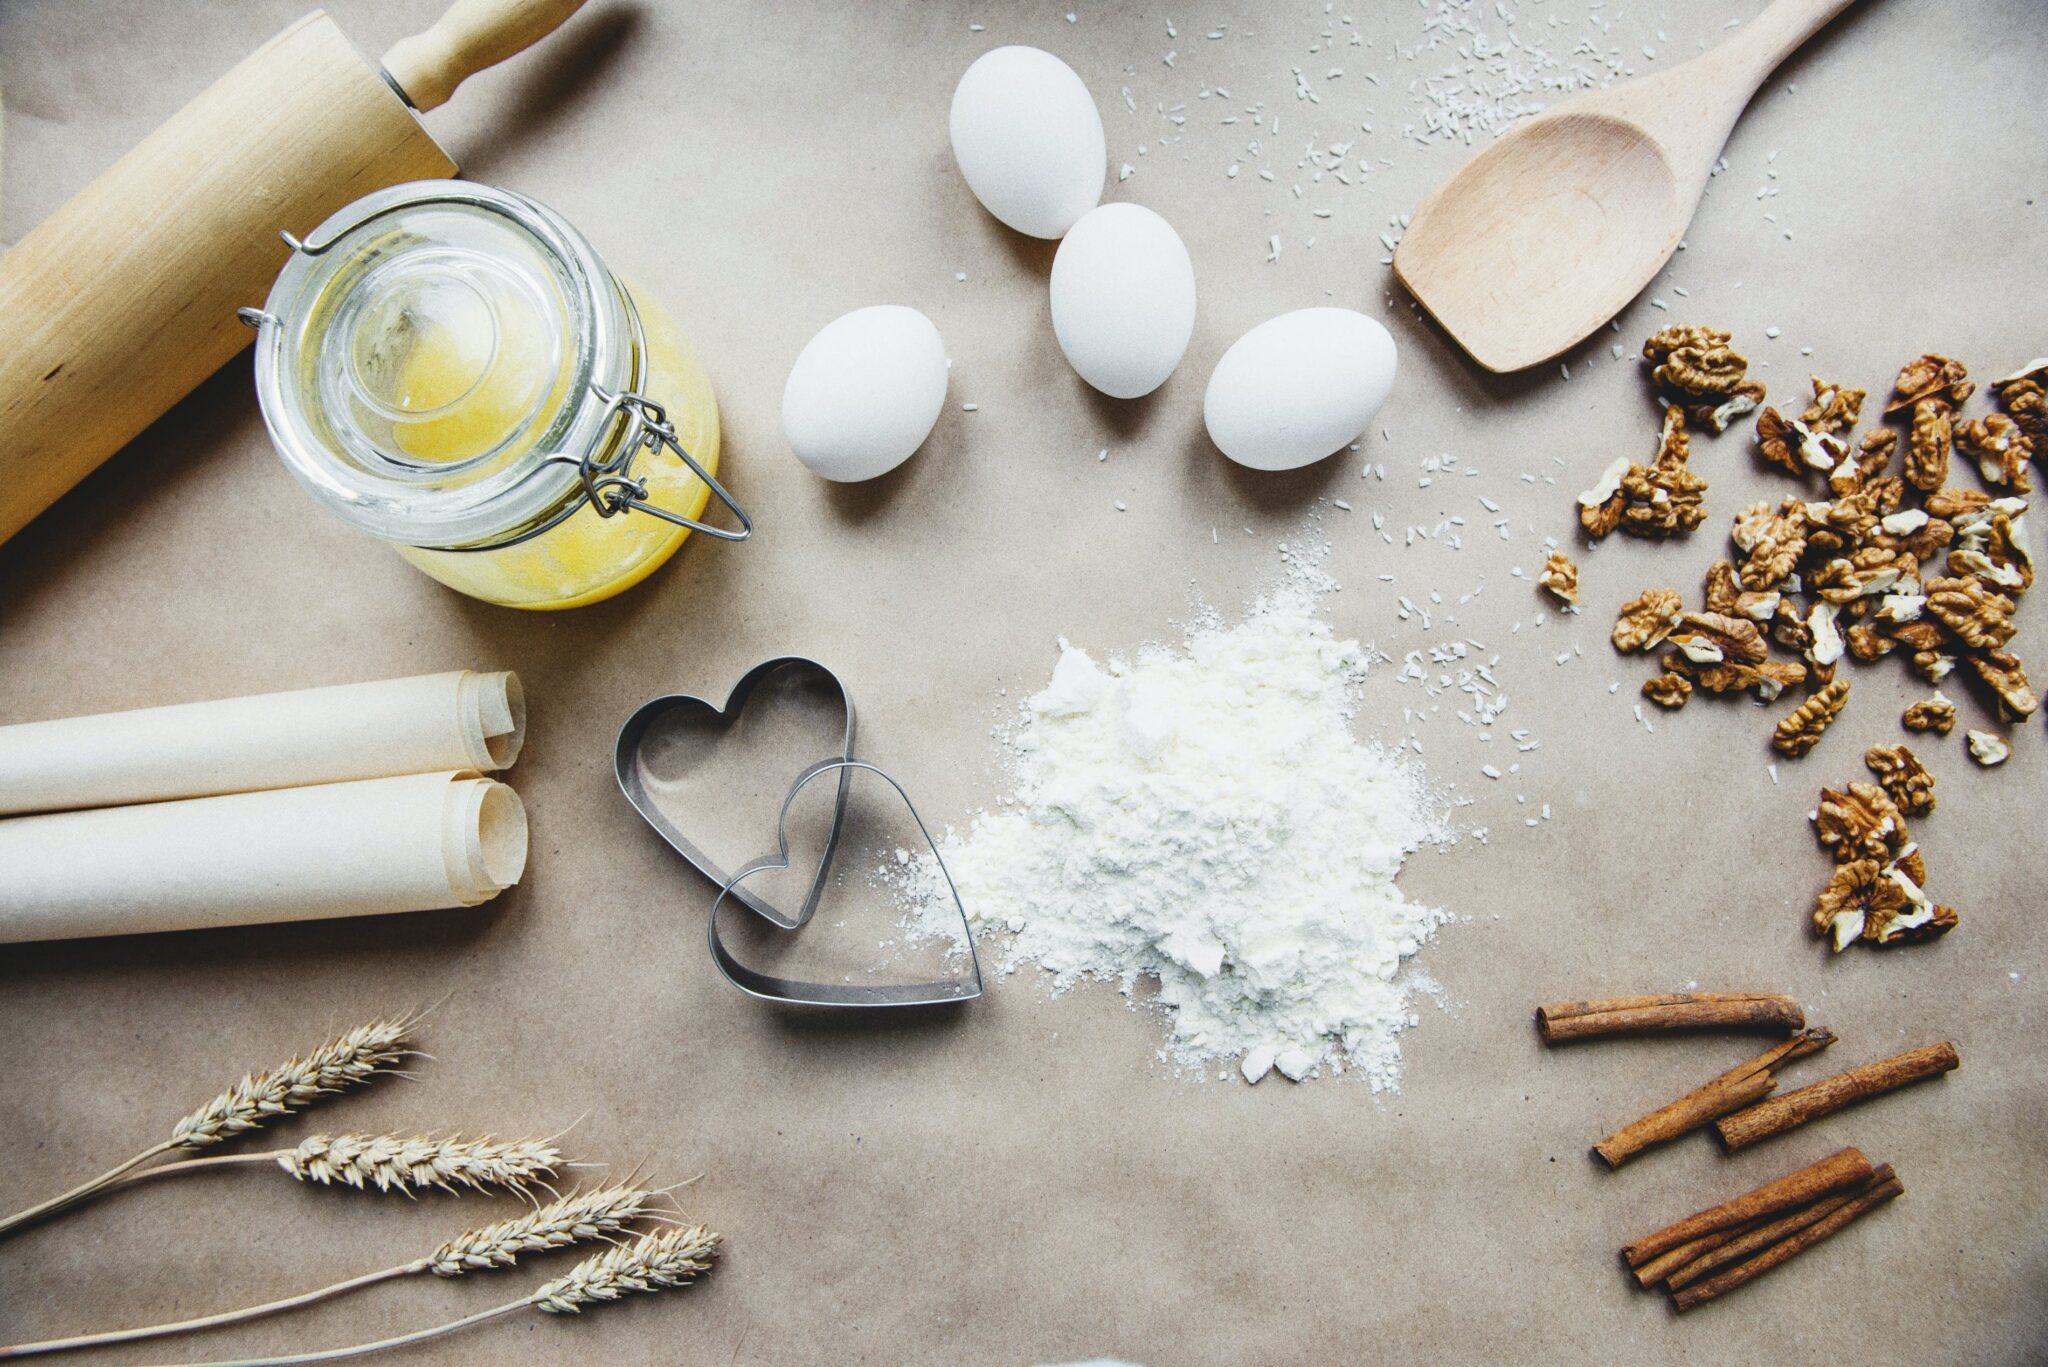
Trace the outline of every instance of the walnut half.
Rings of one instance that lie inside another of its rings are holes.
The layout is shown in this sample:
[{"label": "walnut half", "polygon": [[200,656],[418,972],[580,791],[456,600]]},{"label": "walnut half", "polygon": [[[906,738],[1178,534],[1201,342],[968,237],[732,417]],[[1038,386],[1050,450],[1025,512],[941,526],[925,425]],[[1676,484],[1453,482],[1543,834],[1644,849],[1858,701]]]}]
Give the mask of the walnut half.
[{"label": "walnut half", "polygon": [[1885,411],[1891,413],[1931,399],[1939,399],[1953,406],[1961,406],[1975,391],[1975,384],[1967,379],[1967,368],[1962,362],[1933,353],[1927,353],[1902,367],[1895,382],[1895,397]]},{"label": "walnut half", "polygon": [[1617,529],[1636,536],[1659,537],[1694,530],[1705,517],[1701,497],[1708,483],[1688,470],[1689,441],[1683,410],[1676,406],[1666,408],[1658,452],[1649,467],[1619,457],[1606,468],[1598,482],[1578,496],[1579,519],[1589,538],[1600,539]]},{"label": "walnut half", "polygon": [[1664,672],[1646,680],[1641,689],[1643,695],[1657,705],[1668,710],[1676,710],[1684,706],[1693,692],[1693,684],[1685,676],[1672,672]]},{"label": "walnut half", "polygon": [[1938,692],[1934,697],[1911,704],[1903,712],[1901,720],[1906,729],[1923,733],[1930,732],[1945,736],[1951,732],[1957,720],[1957,712],[1954,703]]},{"label": "walnut half", "polygon": [[1904,814],[1917,817],[1932,811],[1936,805],[1933,777],[1910,749],[1903,745],[1873,746],[1866,752],[1865,761],[1891,799]]},{"label": "walnut half", "polygon": [[1844,708],[1850,691],[1849,680],[1838,678],[1827,684],[1777,724],[1771,740],[1772,747],[1782,754],[1795,758],[1804,756],[1817,745],[1822,735]]},{"label": "walnut half", "polygon": [[2044,391],[2044,383],[2048,383],[2048,359],[2031,363],[2027,368],[1994,384],[2001,406],[2031,441],[2035,458],[2048,463],[2048,391]]},{"label": "walnut half", "polygon": [[1811,818],[1819,840],[1839,864],[1859,859],[1877,859],[1888,863],[1901,856],[1911,841],[1902,812],[1884,787],[1861,781],[1848,783],[1846,791],[1822,788],[1819,802]]},{"label": "walnut half", "polygon": [[1704,581],[1704,600],[1708,611],[1723,614],[1731,614],[1737,612],[1742,589],[1735,567],[1729,560],[1722,558],[1714,561],[1707,570]]},{"label": "walnut half", "polygon": [[1642,354],[1653,365],[1652,378],[1669,401],[1684,408],[1693,421],[1722,433],[1736,416],[1755,410],[1766,395],[1763,384],[1746,378],[1747,359],[1730,349],[1730,333],[1698,325],[1682,324],[1664,328],[1646,340]]},{"label": "walnut half", "polygon": [[2032,716],[2040,708],[2040,699],[2030,685],[2021,662],[2014,654],[2001,649],[1991,649],[1967,656],[1964,661],[1978,677],[1997,697],[2001,714],[2006,720],[2023,720]]},{"label": "walnut half", "polygon": [[1675,589],[1650,589],[1624,605],[1610,637],[1617,650],[1624,652],[1652,649],[1663,641],[1677,625],[1683,610],[1681,596]]},{"label": "walnut half", "polygon": [[1999,649],[2009,642],[2017,629],[2011,618],[2014,606],[2011,599],[1988,589],[1982,580],[1974,576],[1931,578],[1926,582],[1927,610],[1969,648],[1980,650]]},{"label": "walnut half", "polygon": [[1619,527],[1624,533],[1641,537],[1667,537],[1696,529],[1705,518],[1702,497],[1709,483],[1688,469],[1689,441],[1682,410],[1675,406],[1667,409],[1659,449],[1652,466],[1630,465],[1620,482],[1621,509]]},{"label": "walnut half", "polygon": [[1761,502],[1746,507],[1735,519],[1730,539],[1746,556],[1737,576],[1746,590],[1763,591],[1781,588],[1805,551],[1809,534],[1802,502],[1789,499],[1775,509]]},{"label": "walnut half", "polygon": [[1714,612],[1683,612],[1669,639],[1694,664],[1716,664],[1726,662],[1752,666],[1762,664],[1768,657],[1768,647],[1757,625],[1748,619]]},{"label": "walnut half", "polygon": [[1931,491],[1941,487],[1947,478],[1953,445],[1953,410],[1944,399],[1937,397],[1920,400],[1912,406],[1904,466],[1905,478],[1922,491]]}]

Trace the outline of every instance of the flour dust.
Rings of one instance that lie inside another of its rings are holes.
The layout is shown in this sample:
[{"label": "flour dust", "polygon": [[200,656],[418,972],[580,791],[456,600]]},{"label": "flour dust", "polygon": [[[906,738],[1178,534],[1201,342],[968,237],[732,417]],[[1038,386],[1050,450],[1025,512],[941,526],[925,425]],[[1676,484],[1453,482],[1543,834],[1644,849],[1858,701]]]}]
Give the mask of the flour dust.
[{"label": "flour dust", "polygon": [[[1194,1072],[1230,1058],[1250,1082],[1276,1069],[1291,1079],[1353,1070],[1379,1091],[1399,1083],[1401,1033],[1418,1022],[1410,996],[1435,989],[1411,961],[1449,915],[1407,899],[1395,880],[1408,853],[1450,839],[1449,825],[1417,757],[1358,739],[1350,726],[1370,652],[1337,636],[1318,611],[1323,578],[1297,559],[1288,580],[1232,624],[1206,614],[1177,647],[1149,646],[1131,660],[1102,659],[1063,639],[1049,683],[1026,701],[1005,740],[1011,792],[942,843],[942,854],[977,934],[1007,940],[1002,973],[1035,964],[1059,993],[1083,981],[1112,981],[1136,1001],[1147,983],[1168,1030],[1166,1056]],[[913,929],[958,939],[958,918],[929,857],[911,863],[908,878]]]}]

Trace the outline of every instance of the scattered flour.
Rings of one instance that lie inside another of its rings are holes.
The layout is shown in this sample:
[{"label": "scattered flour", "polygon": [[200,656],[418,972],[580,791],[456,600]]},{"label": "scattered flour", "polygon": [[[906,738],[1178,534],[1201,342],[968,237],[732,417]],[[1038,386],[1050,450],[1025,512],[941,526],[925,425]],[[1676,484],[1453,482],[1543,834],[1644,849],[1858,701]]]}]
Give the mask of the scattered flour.
[{"label": "scattered flour", "polygon": [[[1416,757],[1362,742],[1351,733],[1351,709],[1369,657],[1356,641],[1338,639],[1318,614],[1309,577],[1299,574],[1232,626],[1211,617],[1196,623],[1181,650],[1150,647],[1133,662],[1104,664],[1065,641],[1049,684],[1025,703],[1009,744],[1013,792],[942,849],[976,933],[1010,933],[1008,970],[1036,963],[1060,992],[1083,980],[1115,980],[1128,995],[1150,978],[1170,1029],[1169,1052],[1184,1066],[1233,1057],[1250,1082],[1274,1068],[1295,1081],[1321,1070],[1362,1072],[1376,1091],[1399,1082],[1399,1032],[1416,1023],[1410,991],[1432,986],[1403,965],[1448,916],[1407,899],[1394,882],[1407,854],[1450,833]],[[914,917],[936,935],[953,914],[949,900],[913,895]]]}]

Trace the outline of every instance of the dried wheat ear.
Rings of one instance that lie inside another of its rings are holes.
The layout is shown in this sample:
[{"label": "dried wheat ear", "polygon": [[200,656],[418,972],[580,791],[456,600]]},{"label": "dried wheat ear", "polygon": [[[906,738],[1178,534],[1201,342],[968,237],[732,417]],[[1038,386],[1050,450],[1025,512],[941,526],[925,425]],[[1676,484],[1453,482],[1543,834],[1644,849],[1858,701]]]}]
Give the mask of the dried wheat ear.
[{"label": "dried wheat ear", "polygon": [[174,1125],[171,1135],[98,1177],[0,1221],[0,1238],[104,1193],[153,1160],[169,1152],[205,1149],[304,1109],[325,1098],[394,1072],[417,1052],[412,1046],[418,1015],[410,1014],[376,1020],[341,1034],[303,1056],[296,1055],[276,1067],[247,1075]]}]

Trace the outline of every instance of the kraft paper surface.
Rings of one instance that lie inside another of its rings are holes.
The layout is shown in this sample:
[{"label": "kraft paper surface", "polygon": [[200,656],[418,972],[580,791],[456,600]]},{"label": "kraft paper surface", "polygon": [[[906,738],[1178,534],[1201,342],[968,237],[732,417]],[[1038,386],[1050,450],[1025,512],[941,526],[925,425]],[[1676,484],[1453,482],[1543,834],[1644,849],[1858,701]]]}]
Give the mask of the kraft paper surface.
[{"label": "kraft paper surface", "polygon": [[[125,1159],[234,1079],[381,1013],[434,1004],[416,1071],[272,1130],[555,1134],[578,1157],[679,1182],[678,1206],[731,1241],[703,1284],[558,1318],[523,1312],[406,1353],[405,1363],[1028,1364],[1110,1355],[1141,1363],[2035,1362],[2048,1350],[2048,1096],[2042,721],[2014,728],[2012,761],[1980,772],[1955,737],[1919,742],[1940,806],[1915,824],[1936,893],[1963,921],[1937,945],[1830,956],[1806,924],[1828,864],[1806,816],[1925,691],[1898,660],[1853,667],[1849,708],[1811,756],[1787,762],[1765,746],[1777,709],[1707,697],[1647,728],[1632,715],[1646,664],[1607,645],[1616,608],[1649,586],[1695,592],[1737,509],[1793,492],[1738,433],[1693,442],[1710,518],[1689,540],[1581,544],[1572,501],[1615,456],[1651,457],[1658,415],[1632,354],[1664,322],[1729,326],[1777,403],[1798,407],[1811,375],[1879,393],[1905,359],[1939,350],[1986,379],[2046,350],[2048,32],[2034,0],[1857,4],[1768,81],[1734,134],[1681,254],[1609,332],[1527,376],[1483,377],[1394,291],[1379,238],[1472,150],[1411,135],[1451,50],[1421,51],[1432,7],[1393,5],[677,5],[596,0],[541,48],[472,80],[427,122],[469,175],[548,202],[678,318],[719,386],[731,486],[761,530],[738,547],[696,540],[638,589],[573,614],[525,615],[459,598],[310,504],[269,449],[244,360],[202,388],[0,551],[0,723],[458,669],[519,671],[532,721],[516,784],[532,820],[532,858],[519,886],[471,910],[8,946],[0,961],[0,1208],[24,1207]],[[702,941],[710,890],[623,802],[611,774],[615,728],[642,701],[677,690],[717,699],[759,659],[804,653],[840,672],[860,707],[859,752],[889,768],[936,827],[959,826],[1006,791],[992,732],[1049,676],[1061,635],[1104,656],[1168,640],[1205,604],[1232,615],[1316,540],[1328,542],[1329,621],[1392,659],[1364,684],[1357,727],[1392,743],[1413,736],[1471,836],[1409,861],[1406,891],[1460,915],[1419,958],[1441,999],[1418,998],[1402,1088],[1182,1079],[1160,1063],[1161,1023],[1102,985],[1050,999],[1027,968],[952,1012],[853,1016],[768,1009],[719,980]],[[0,1244],[0,1342],[178,1318],[276,1298],[414,1258],[517,1203],[308,1189],[264,1168],[141,1186]],[[1077,67],[1105,116],[1114,198],[1157,208],[1187,239],[1201,292],[1196,337],[1178,374],[1144,402],[1100,400],[1065,365],[1046,315],[1051,246],[1008,234],[965,191],[945,142],[951,86],[975,55],[1004,41],[1048,46]],[[0,238],[11,240],[305,5],[18,1],[0,7],[7,146]],[[1961,1070],[1727,1157],[1700,1135],[1606,1173],[1587,1146],[1760,1048],[1727,1035],[1542,1047],[1530,1017],[1540,1001],[1690,988],[1788,991],[1841,1042],[1787,1074],[1787,1087],[1925,1043],[1954,1040]],[[1232,468],[1203,435],[1202,385],[1230,341],[1281,310],[1334,302],[1384,317],[1402,352],[1397,384],[1364,449],[1285,476]],[[828,488],[795,463],[778,437],[782,378],[815,329],[851,308],[886,301],[926,310],[954,358],[947,407],[926,449],[876,484]],[[1679,1319],[1624,1277],[1620,1244],[1851,1143],[1900,1172],[1906,1195],[1737,1295]],[[559,1253],[509,1271],[408,1279],[245,1328],[71,1359],[81,1365],[212,1359],[352,1344],[503,1303],[572,1265]],[[1689,55],[1761,6],[1552,0],[1519,7],[1518,38],[1565,55],[1584,40],[1646,73]],[[1480,642],[1512,704],[1488,744],[1399,668],[1453,636]],[[428,24],[437,0],[364,0],[338,16],[366,53]],[[1583,563],[1583,613],[1561,615],[1531,586],[1553,535]],[[1307,143],[1355,142],[1372,169],[1335,188],[1298,162]],[[2048,673],[2048,589],[2021,606],[2018,653]],[[1255,135],[1276,181],[1224,174]],[[1955,688],[1967,727],[1997,724],[1974,693]]]}]

